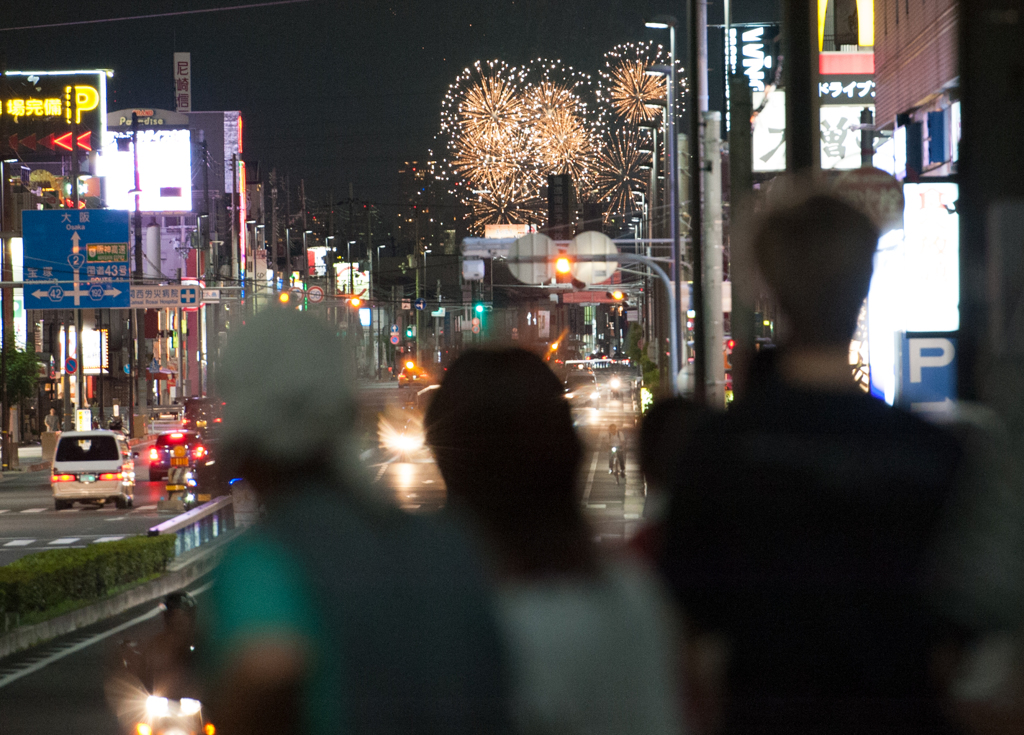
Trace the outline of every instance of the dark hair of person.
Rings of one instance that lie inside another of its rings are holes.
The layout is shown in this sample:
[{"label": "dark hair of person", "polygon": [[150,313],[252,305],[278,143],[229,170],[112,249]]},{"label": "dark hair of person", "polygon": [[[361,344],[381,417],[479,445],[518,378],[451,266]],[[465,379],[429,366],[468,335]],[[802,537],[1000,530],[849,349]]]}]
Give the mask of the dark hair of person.
[{"label": "dark hair of person", "polygon": [[816,195],[789,206],[772,210],[762,220],[753,241],[759,267],[792,326],[792,342],[812,346],[837,346],[847,344],[852,337],[860,309],[869,287],[879,232],[866,215],[845,202],[829,195]]},{"label": "dark hair of person", "polygon": [[465,353],[449,368],[425,416],[426,436],[447,486],[449,506],[473,518],[510,573],[531,577],[551,573],[589,573],[595,566],[588,527],[581,510],[577,484],[582,447],[574,429],[561,382],[540,358],[522,349],[486,349]]},{"label": "dark hair of person", "polygon": [[673,484],[677,467],[683,456],[701,415],[700,408],[692,401],[679,396],[655,402],[644,416],[640,426],[638,456],[641,469],[650,486],[660,489],[667,489]]}]

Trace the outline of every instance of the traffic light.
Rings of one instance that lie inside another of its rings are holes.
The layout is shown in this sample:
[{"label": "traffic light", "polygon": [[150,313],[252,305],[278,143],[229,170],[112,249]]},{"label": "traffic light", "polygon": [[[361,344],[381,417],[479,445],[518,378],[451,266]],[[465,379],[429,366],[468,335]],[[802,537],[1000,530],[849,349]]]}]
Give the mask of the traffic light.
[{"label": "traffic light", "polygon": [[726,338],[723,352],[724,360],[724,366],[726,370],[732,370],[731,357],[732,353],[735,347],[735,340],[731,338]]},{"label": "traffic light", "polygon": [[405,330],[405,335],[406,339],[415,339],[415,325],[408,325]]},{"label": "traffic light", "polygon": [[624,293],[620,290],[615,290],[608,295],[615,301],[623,301],[625,297]]},{"label": "traffic light", "polygon": [[477,303],[474,307],[474,311],[478,314],[482,314],[485,310],[485,306],[481,303]]},{"label": "traffic light", "polygon": [[348,300],[350,305],[354,308],[359,308],[362,302],[360,298],[353,296]]},{"label": "traffic light", "polygon": [[572,264],[569,257],[561,256],[556,259],[555,265],[556,277],[556,283],[563,284],[571,284],[573,279],[571,274]]},{"label": "traffic light", "polygon": [[288,304],[290,300],[290,296],[287,291],[283,291],[278,294],[278,299],[281,304]]}]

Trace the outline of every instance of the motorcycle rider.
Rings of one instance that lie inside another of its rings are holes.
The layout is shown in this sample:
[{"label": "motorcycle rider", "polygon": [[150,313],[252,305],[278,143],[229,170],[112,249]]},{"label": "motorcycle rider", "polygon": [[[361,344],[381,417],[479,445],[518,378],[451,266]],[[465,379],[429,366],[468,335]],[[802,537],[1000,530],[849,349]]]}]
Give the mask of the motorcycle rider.
[{"label": "motorcycle rider", "polygon": [[625,455],[624,451],[625,441],[625,437],[617,425],[613,423],[608,426],[609,474],[614,474],[617,461],[619,471],[625,476]]},{"label": "motorcycle rider", "polygon": [[163,630],[143,645],[139,678],[150,693],[176,698],[194,695],[194,684],[189,678],[194,654],[196,634],[196,602],[193,596],[184,590],[178,590],[167,595],[162,602],[164,626]]}]

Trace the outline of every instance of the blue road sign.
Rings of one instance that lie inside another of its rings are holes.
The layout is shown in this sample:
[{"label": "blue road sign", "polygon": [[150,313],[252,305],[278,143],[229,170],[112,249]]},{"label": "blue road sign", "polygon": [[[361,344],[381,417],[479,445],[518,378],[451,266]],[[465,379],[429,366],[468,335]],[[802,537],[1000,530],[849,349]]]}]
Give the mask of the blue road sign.
[{"label": "blue road sign", "polygon": [[69,374],[76,374],[78,365],[76,359],[70,357],[65,360],[65,372]]},{"label": "blue road sign", "polygon": [[905,332],[900,335],[900,370],[896,398],[896,404],[913,411],[940,411],[948,409],[957,397],[957,332]]},{"label": "blue road sign", "polygon": [[130,366],[126,364],[122,367],[123,371],[126,375],[129,375],[131,371]]},{"label": "blue road sign", "polygon": [[418,298],[413,302],[415,309],[420,310],[424,310],[426,306],[426,300],[423,298]]},{"label": "blue road sign", "polygon": [[390,336],[390,343],[394,345],[395,345],[399,344],[400,338],[399,334],[397,333],[392,333]]},{"label": "blue road sign", "polygon": [[129,212],[116,210],[60,210],[27,210],[22,213],[24,250],[24,303],[26,309],[130,308],[129,273]]},{"label": "blue road sign", "polygon": [[399,333],[399,328],[397,324],[394,324],[390,325],[390,332],[391,334],[395,334]]}]

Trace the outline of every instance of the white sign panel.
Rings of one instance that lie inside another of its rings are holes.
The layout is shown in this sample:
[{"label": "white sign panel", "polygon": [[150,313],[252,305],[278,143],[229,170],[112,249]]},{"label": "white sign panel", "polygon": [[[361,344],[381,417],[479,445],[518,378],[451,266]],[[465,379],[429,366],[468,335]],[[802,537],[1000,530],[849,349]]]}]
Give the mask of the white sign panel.
[{"label": "white sign panel", "polygon": [[369,271],[359,271],[359,263],[335,263],[335,269],[337,290],[339,294],[350,294],[362,297],[366,296],[369,288]]},{"label": "white sign panel", "polygon": [[[164,212],[190,212],[192,208],[192,183],[190,131],[185,129],[173,130],[150,130],[138,131],[140,199],[140,210],[147,213]],[[106,201],[110,209],[135,211],[135,195],[130,193],[134,188],[134,158],[130,143],[125,150],[118,150],[117,138],[131,138],[130,132],[106,132],[101,162],[102,168],[101,175],[106,177]]]},{"label": "white sign panel", "polygon": [[173,54],[174,66],[174,84],[175,106],[176,111],[180,113],[188,113],[192,111],[191,98],[191,61],[189,52],[177,52]]},{"label": "white sign panel", "polygon": [[539,310],[537,313],[537,338],[543,340],[550,338],[550,312],[545,310]]},{"label": "white sign panel", "polygon": [[902,332],[954,332],[959,329],[959,224],[954,205],[958,198],[958,185],[950,183],[904,184],[904,229],[887,232],[880,240],[868,300],[868,334],[872,391],[892,403],[895,396],[895,376],[897,368],[895,351],[896,335]]},{"label": "white sign panel", "polygon": [[159,286],[131,286],[131,308],[195,308],[200,305],[202,294],[202,288],[192,285],[163,285]]},{"label": "white sign panel", "polygon": [[[861,112],[865,107],[873,111],[873,105],[822,105],[820,109],[821,169],[851,169],[860,167],[861,161],[859,122]],[[753,171],[758,172],[784,171],[786,167],[785,91],[776,90],[771,92],[764,107],[754,120],[752,134],[753,156]],[[753,105],[756,110],[765,101],[765,94],[754,92]]]}]

